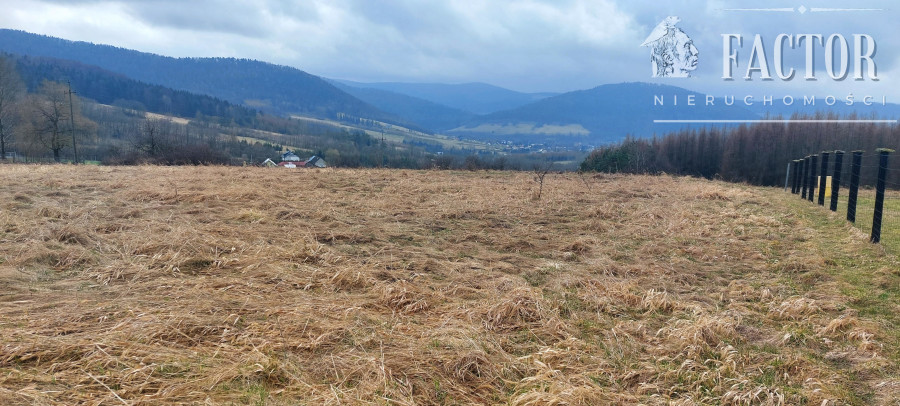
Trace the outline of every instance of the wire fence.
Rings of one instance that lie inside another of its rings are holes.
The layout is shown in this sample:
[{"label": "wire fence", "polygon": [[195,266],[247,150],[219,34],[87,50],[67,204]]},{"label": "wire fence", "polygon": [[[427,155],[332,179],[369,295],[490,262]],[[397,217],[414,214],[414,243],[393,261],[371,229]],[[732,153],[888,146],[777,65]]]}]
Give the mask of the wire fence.
[{"label": "wire fence", "polygon": [[[67,163],[72,163],[74,159],[70,156],[66,156],[62,158],[58,162],[49,156],[33,156],[20,154],[14,153],[7,153],[5,159],[0,159],[0,164],[44,164]],[[83,155],[79,154],[79,163],[92,164],[98,164],[102,161],[100,157],[92,155]]]},{"label": "wire fence", "polygon": [[[849,153],[842,151],[831,151],[805,157],[789,163],[785,188],[790,187],[791,192],[810,202],[839,213],[846,213],[847,220],[863,231],[869,233],[871,242],[883,245],[886,250],[895,254],[900,253],[900,174],[890,168],[889,161],[894,150],[880,149],[874,152],[856,151]],[[874,185],[860,185],[860,174],[864,172],[874,174]]]}]

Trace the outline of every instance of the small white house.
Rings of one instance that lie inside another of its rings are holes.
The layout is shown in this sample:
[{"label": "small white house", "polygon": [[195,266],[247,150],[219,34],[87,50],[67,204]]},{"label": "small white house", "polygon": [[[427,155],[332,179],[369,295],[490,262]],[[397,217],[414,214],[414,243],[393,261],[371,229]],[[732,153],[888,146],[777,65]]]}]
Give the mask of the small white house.
[{"label": "small white house", "polygon": [[317,167],[318,168],[323,168],[327,167],[327,165],[325,161],[321,158],[317,156],[313,156],[303,163],[303,166],[309,168]]},{"label": "small white house", "polygon": [[288,151],[283,154],[282,155],[281,161],[284,162],[299,162],[301,161],[300,157],[291,151]]}]

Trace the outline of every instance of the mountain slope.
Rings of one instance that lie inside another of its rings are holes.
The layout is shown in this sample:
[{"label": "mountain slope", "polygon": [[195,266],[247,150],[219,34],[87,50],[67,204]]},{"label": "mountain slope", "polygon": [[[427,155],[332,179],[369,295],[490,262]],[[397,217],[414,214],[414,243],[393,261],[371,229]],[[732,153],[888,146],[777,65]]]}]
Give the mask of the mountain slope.
[{"label": "mountain slope", "polygon": [[70,83],[79,96],[110,105],[115,104],[133,107],[150,112],[188,118],[199,116],[217,117],[221,120],[242,125],[251,125],[255,122],[257,114],[255,110],[205,95],[200,95],[156,85],[146,84],[116,73],[74,61],[43,57],[33,57],[10,54],[0,54],[16,62],[18,72],[30,91],[35,92],[44,80]]},{"label": "mountain slope", "polygon": [[247,105],[261,110],[279,113],[298,113],[334,119],[342,114],[402,124],[402,121],[338,89],[323,79],[294,68],[250,60],[227,58],[173,58],[114,47],[83,42],[77,42],[14,30],[0,29],[0,50],[16,54],[67,59],[103,68],[144,82],[216,97],[235,103]]},{"label": "mountain slope", "polygon": [[405,119],[426,128],[438,132],[455,128],[475,117],[475,114],[442,105],[414,97],[390,91],[373,88],[360,88],[349,86],[339,82],[332,82],[338,88],[359,99],[374,106],[383,111]]},{"label": "mountain slope", "polygon": [[[739,106],[724,106],[720,99],[714,106],[703,106],[704,95],[677,87],[643,83],[625,83],[600,86],[592,89],[572,92],[548,98],[514,109],[495,113],[477,118],[450,132],[455,135],[484,139],[501,138],[508,140],[539,142],[543,136],[551,144],[589,143],[594,144],[618,141],[629,134],[637,136],[649,136],[679,129],[682,125],[654,124],[654,120],[720,119],[756,119],[757,115]],[[657,94],[664,96],[664,105],[654,107],[654,98]],[[689,95],[694,95],[697,106],[688,106],[686,102]],[[677,96],[679,101],[677,107],[673,102],[673,96]]]},{"label": "mountain slope", "polygon": [[876,117],[882,119],[894,119],[900,117],[900,105],[891,103],[882,104],[882,100],[879,99],[870,106],[864,105],[861,99],[856,101],[851,107],[842,101],[837,102],[834,106],[827,106],[822,98],[817,98],[817,106],[810,105],[804,106],[802,102],[802,97],[796,97],[797,102],[791,106],[786,106],[782,103],[775,103],[771,106],[763,106],[758,103],[746,108],[762,116],[780,116],[787,118],[796,113],[815,116],[818,113],[829,113],[844,117],[855,115],[862,118]]},{"label": "mountain slope", "polygon": [[477,114],[487,114],[504,110],[513,109],[555,95],[555,93],[523,93],[483,83],[448,84],[432,83],[405,83],[393,82],[365,83],[341,80],[334,81],[353,87],[385,90],[410,96]]},{"label": "mountain slope", "polygon": [[[398,132],[413,140],[432,140],[428,136],[386,124],[385,132],[390,142],[384,145],[362,126],[357,127],[328,120],[311,118],[291,119],[269,114],[260,114],[255,110],[206,95],[201,95],[138,81],[98,67],[67,60],[0,53],[0,57],[11,59],[30,92],[38,89],[44,81],[69,82],[81,101],[82,113],[96,125],[86,127],[87,137],[79,137],[78,148],[80,157],[115,164],[129,164],[145,162],[169,164],[219,163],[224,164],[260,163],[266,158],[278,159],[283,147],[324,157],[329,164],[339,166],[365,166],[388,165],[393,167],[422,168],[428,166],[429,162],[423,147],[426,143],[399,145],[407,139],[396,136]],[[21,156],[36,159],[47,158],[47,150],[33,140],[31,134],[25,134],[14,146]],[[158,139],[144,132],[146,128],[157,128]],[[62,159],[75,158],[70,147],[63,154]],[[168,123],[145,123],[145,118],[168,121]]]}]

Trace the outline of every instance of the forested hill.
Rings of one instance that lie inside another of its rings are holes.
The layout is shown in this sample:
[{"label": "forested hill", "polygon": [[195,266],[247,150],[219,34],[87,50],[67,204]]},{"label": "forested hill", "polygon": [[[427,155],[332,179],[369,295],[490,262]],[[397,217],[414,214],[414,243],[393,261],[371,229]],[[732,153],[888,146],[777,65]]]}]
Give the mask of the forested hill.
[{"label": "forested hill", "polygon": [[391,91],[374,88],[354,87],[335,81],[333,83],[342,90],[386,112],[413,122],[432,131],[443,131],[455,128],[475,117],[475,114],[407,95]]},{"label": "forested hill", "polygon": [[4,53],[0,55],[11,59],[16,62],[18,71],[30,92],[36,92],[44,80],[70,83],[79,96],[94,100],[99,103],[162,114],[188,118],[205,116],[229,123],[253,127],[257,118],[257,111],[216,98],[144,83],[100,68],[72,61],[43,57],[32,57]]},{"label": "forested hill", "polygon": [[50,57],[71,60],[95,66],[145,82],[185,91],[213,96],[230,102],[280,114],[296,113],[334,119],[342,114],[400,124],[404,122],[342,91],[321,78],[291,67],[281,66],[253,60],[226,58],[173,58],[104,45],[72,41],[14,30],[0,29],[0,51],[23,55]]},{"label": "forested hill", "polygon": [[340,83],[354,88],[383,90],[410,96],[471,113],[476,114],[488,114],[500,111],[513,109],[559,94],[557,93],[524,93],[484,83],[445,84],[441,83],[412,83],[390,82],[365,83],[342,80],[334,80]]},{"label": "forested hill", "polygon": [[[347,136],[348,132],[336,125],[287,118],[262,114],[254,109],[238,105],[213,97],[141,82],[110,71],[73,61],[43,57],[31,57],[0,52],[0,57],[11,59],[30,93],[38,92],[44,81],[70,83],[77,96],[103,104],[116,106],[139,113],[147,112],[190,119],[202,123],[217,123],[224,127],[236,127],[242,130],[252,129],[290,135],[320,136],[324,137]],[[349,135],[355,137],[359,131],[352,131]]]}]

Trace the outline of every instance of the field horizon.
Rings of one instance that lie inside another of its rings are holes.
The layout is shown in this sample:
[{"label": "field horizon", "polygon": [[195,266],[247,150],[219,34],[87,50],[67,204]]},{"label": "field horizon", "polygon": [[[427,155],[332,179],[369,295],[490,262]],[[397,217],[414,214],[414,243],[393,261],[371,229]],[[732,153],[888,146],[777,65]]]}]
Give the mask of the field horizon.
[{"label": "field horizon", "polygon": [[782,190],[684,177],[561,173],[548,173],[540,193],[532,174],[524,172],[334,169],[295,171],[264,168],[214,167],[0,165],[0,404],[442,404],[581,405],[604,404],[785,404],[834,405],[897,404],[900,388],[900,260],[843,219]]}]

